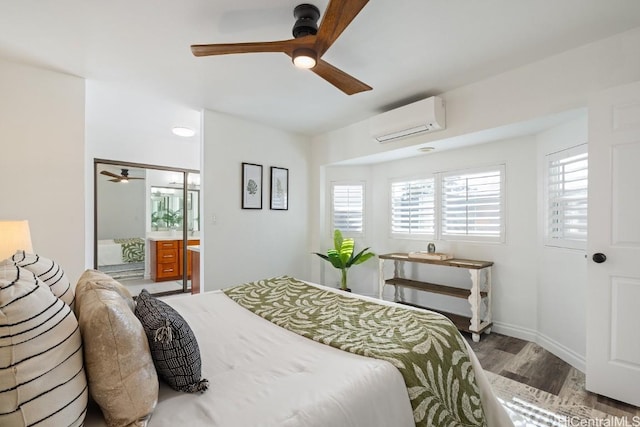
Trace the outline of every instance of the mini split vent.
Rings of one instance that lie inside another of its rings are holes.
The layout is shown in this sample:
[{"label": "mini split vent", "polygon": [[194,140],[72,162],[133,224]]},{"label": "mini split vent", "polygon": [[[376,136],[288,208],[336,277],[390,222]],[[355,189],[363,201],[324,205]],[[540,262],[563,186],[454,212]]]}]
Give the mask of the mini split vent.
[{"label": "mini split vent", "polygon": [[444,101],[438,97],[430,97],[381,114],[372,118],[370,121],[371,134],[378,142],[383,143],[428,132],[431,132],[445,129],[445,114]]}]

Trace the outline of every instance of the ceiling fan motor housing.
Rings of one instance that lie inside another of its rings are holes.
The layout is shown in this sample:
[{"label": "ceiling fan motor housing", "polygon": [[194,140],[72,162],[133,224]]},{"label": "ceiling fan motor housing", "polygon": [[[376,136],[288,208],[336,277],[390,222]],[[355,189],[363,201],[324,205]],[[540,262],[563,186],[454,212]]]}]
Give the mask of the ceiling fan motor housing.
[{"label": "ceiling fan motor housing", "polygon": [[294,24],[292,31],[294,38],[304,37],[310,35],[316,35],[318,28],[317,22],[320,16],[320,12],[318,8],[311,4],[300,4],[294,8],[294,16],[297,20]]}]

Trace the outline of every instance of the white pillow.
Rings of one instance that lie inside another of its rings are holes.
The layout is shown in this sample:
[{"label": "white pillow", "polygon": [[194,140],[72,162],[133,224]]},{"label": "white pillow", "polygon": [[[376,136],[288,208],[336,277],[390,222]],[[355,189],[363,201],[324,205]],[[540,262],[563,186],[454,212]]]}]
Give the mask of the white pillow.
[{"label": "white pillow", "polygon": [[51,293],[47,286],[33,273],[14,264],[11,259],[0,262],[0,426],[24,426],[37,424],[43,426],[79,426],[83,423],[86,411],[88,392],[83,362],[82,342],[78,323],[70,307]]},{"label": "white pillow", "polygon": [[32,272],[43,282],[48,285],[51,291],[54,295],[62,300],[73,309],[74,297],[74,291],[69,280],[60,265],[54,261],[36,254],[27,253],[22,250],[18,250],[11,258],[17,265]]}]

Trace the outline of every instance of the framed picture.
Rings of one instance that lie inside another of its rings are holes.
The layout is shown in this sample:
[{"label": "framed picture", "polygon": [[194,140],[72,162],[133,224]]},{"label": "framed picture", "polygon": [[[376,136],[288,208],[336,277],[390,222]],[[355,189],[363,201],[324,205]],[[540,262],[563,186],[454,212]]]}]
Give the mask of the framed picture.
[{"label": "framed picture", "polygon": [[289,172],[287,168],[271,167],[271,196],[270,209],[275,210],[288,210],[288,196]]},{"label": "framed picture", "polygon": [[262,165],[247,163],[242,163],[242,209],[262,209],[262,172],[263,168]]}]

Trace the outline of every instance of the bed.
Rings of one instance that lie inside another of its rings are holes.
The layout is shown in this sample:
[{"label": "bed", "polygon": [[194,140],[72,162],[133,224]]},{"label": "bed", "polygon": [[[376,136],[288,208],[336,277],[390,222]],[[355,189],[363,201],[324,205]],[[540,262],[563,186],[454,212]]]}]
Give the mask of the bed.
[{"label": "bed", "polygon": [[143,277],[145,270],[145,240],[141,238],[121,238],[117,239],[106,239],[98,240],[97,255],[98,269],[110,275],[116,279],[120,280]]},{"label": "bed", "polygon": [[[148,425],[154,427],[182,425],[197,426],[323,426],[403,427],[416,425],[407,387],[399,370],[388,361],[354,354],[312,340],[279,326],[247,309],[231,298],[237,297],[227,290],[165,299],[167,303],[181,314],[189,324],[197,338],[202,358],[202,376],[210,381],[210,389],[201,394],[178,393],[161,382],[157,404]],[[475,356],[465,343],[477,385],[487,426],[513,426],[504,409],[493,394],[487,379]],[[105,424],[98,409],[94,407],[88,411],[85,421],[86,426],[101,426]],[[400,307],[392,303],[355,295],[348,295],[361,301]],[[304,282],[308,286],[327,292],[344,294],[339,291]],[[295,280],[287,277],[278,280]]]},{"label": "bed", "polygon": [[145,240],[141,238],[125,238],[123,239],[106,239],[98,240],[98,266],[111,266],[144,262],[145,244]]}]

